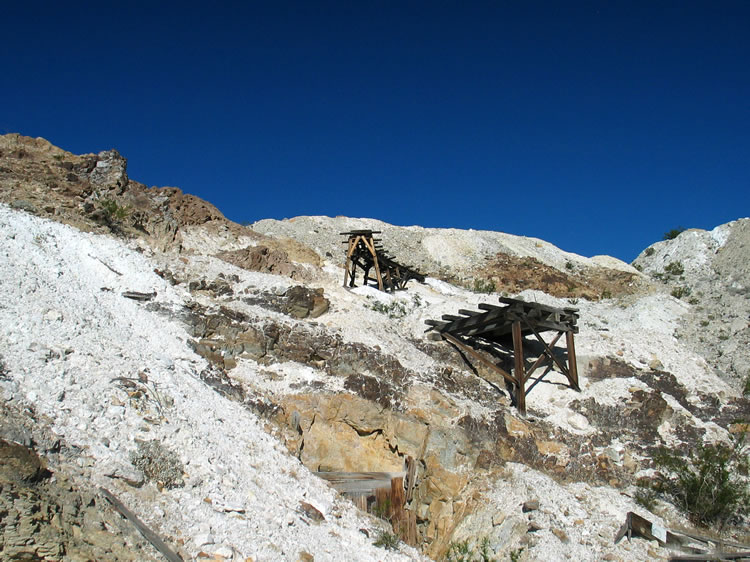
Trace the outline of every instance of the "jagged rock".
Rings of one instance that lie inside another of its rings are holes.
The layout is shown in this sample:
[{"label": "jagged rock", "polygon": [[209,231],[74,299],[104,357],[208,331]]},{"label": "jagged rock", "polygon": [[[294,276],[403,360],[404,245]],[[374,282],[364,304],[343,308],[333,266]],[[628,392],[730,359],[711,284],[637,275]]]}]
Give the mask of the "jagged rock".
[{"label": "jagged rock", "polygon": [[0,439],[0,482],[32,483],[40,478],[44,470],[44,464],[41,458],[31,449],[23,445],[10,442]]},{"label": "jagged rock", "polygon": [[303,267],[294,264],[289,258],[288,255],[284,250],[278,249],[272,249],[266,246],[260,245],[237,250],[222,252],[216,255],[221,259],[238,267],[252,271],[267,273],[289,277],[293,279],[302,279],[305,277]]},{"label": "jagged rock", "polygon": [[294,286],[287,290],[284,296],[286,297],[285,312],[293,317],[301,319],[309,317],[316,318],[322,315],[328,310],[330,303],[328,299],[324,297],[324,292],[322,288],[312,289],[302,286]]},{"label": "jagged rock", "polygon": [[95,167],[89,172],[89,180],[92,186],[96,189],[115,189],[117,194],[121,194],[127,186],[129,181],[126,171],[127,167],[127,161],[115,149],[100,152],[97,157]]}]

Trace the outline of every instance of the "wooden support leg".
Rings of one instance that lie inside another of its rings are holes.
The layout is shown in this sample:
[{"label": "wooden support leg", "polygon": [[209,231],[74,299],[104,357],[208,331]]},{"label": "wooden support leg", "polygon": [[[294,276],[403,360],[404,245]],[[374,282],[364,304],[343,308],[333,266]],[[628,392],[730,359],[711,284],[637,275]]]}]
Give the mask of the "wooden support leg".
[{"label": "wooden support leg", "polygon": [[568,353],[568,364],[571,384],[575,390],[580,391],[577,368],[577,364],[574,340],[574,335],[572,331],[568,331],[566,334],[566,341]]},{"label": "wooden support leg", "polygon": [[513,373],[516,386],[516,405],[519,411],[524,416],[526,412],[525,401],[525,376],[526,376],[524,363],[521,324],[520,320],[515,320],[512,325],[512,334],[514,349],[515,368]]},{"label": "wooden support leg", "polygon": [[391,478],[391,503],[390,518],[394,532],[401,538],[405,540],[407,533],[405,511],[404,512],[405,500],[405,494],[403,482],[403,477]]}]

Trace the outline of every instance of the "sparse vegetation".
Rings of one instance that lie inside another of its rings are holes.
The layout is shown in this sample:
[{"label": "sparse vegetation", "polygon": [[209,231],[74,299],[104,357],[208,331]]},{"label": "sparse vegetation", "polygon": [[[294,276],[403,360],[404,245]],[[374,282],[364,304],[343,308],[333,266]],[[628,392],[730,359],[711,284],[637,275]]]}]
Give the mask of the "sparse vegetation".
[{"label": "sparse vegetation", "polygon": [[512,550],[510,554],[510,558],[511,562],[519,562],[521,556],[524,550],[524,547],[521,547],[517,549]]},{"label": "sparse vegetation", "polygon": [[673,240],[683,232],[687,229],[681,226],[674,229],[672,229],[665,233],[663,237],[664,240]]},{"label": "sparse vegetation", "polygon": [[156,483],[159,488],[169,489],[184,486],[183,477],[184,468],[182,463],[174,452],[170,451],[158,441],[154,440],[145,442],[141,441],[137,442],[137,450],[131,453],[130,458],[132,464],[143,472],[147,479]]},{"label": "sparse vegetation", "polygon": [[674,277],[680,276],[684,274],[684,267],[682,263],[678,261],[670,262],[665,268],[665,273],[671,276],[676,276]]},{"label": "sparse vegetation", "polygon": [[111,199],[99,199],[99,205],[103,212],[105,213],[106,221],[110,223],[119,223],[126,219],[129,214],[129,211],[127,207],[121,206],[115,201]]},{"label": "sparse vegetation", "polygon": [[491,279],[479,279],[474,279],[473,284],[472,290],[477,293],[484,293],[488,294],[496,292],[496,287],[495,282]]},{"label": "sparse vegetation", "polygon": [[676,287],[669,293],[674,297],[680,299],[684,297],[689,296],[691,292],[690,288],[682,286]]},{"label": "sparse vegetation", "polygon": [[388,550],[397,550],[400,543],[400,539],[396,534],[386,531],[381,531],[373,545],[384,548]]},{"label": "sparse vegetation", "polygon": [[653,459],[658,470],[650,485],[655,493],[669,499],[686,513],[695,525],[716,526],[720,529],[730,520],[738,520],[750,514],[750,493],[747,482],[750,467],[744,433],[731,444],[718,443],[698,446],[687,457],[680,452],[663,448]]},{"label": "sparse vegetation", "polygon": [[491,550],[489,544],[489,539],[484,537],[478,541],[471,541],[467,539],[463,541],[451,542],[444,558],[445,562],[490,562],[494,559],[491,556]]},{"label": "sparse vegetation", "polygon": [[370,309],[385,315],[392,319],[397,319],[402,318],[407,315],[408,311],[405,301],[395,300],[388,304],[368,296],[368,306]]},{"label": "sparse vegetation", "polygon": [[750,394],[750,373],[747,373],[749,374],[745,377],[743,391],[743,396],[749,396]]},{"label": "sparse vegetation", "polygon": [[648,247],[645,251],[645,256],[651,256],[655,253],[655,249],[652,247]]}]

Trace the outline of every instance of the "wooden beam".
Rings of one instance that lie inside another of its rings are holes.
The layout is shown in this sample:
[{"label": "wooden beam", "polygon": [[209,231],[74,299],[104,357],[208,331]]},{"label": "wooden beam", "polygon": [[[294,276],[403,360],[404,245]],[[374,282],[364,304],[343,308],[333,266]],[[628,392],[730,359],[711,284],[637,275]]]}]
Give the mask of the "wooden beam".
[{"label": "wooden beam", "polygon": [[580,392],[579,380],[578,376],[576,355],[573,332],[566,332],[566,342],[568,354],[568,359],[570,379],[574,389]]},{"label": "wooden beam", "polygon": [[512,326],[512,333],[514,349],[515,371],[515,378],[517,379],[516,394],[516,405],[520,413],[525,415],[526,411],[525,398],[526,394],[524,388],[525,369],[524,365],[523,348],[521,329],[521,321],[515,320]]},{"label": "wooden beam", "polygon": [[532,331],[537,339],[544,347],[545,352],[549,357],[549,358],[555,362],[570,382],[570,375],[567,366],[562,363],[554,354],[554,353],[550,347],[543,339],[541,336],[530,324],[526,323],[527,325]]},{"label": "wooden beam", "polygon": [[462,342],[450,334],[446,333],[441,333],[442,337],[451,343],[455,345],[460,349],[486,366],[500,374],[505,380],[518,387],[518,381],[510,374],[484,357],[475,350]]},{"label": "wooden beam", "polygon": [[127,508],[110,492],[104,488],[99,487],[99,490],[114,507],[120,513],[129,520],[148,541],[170,562],[183,562],[183,559],[175,552],[155,533],[149,528],[131,511]]}]

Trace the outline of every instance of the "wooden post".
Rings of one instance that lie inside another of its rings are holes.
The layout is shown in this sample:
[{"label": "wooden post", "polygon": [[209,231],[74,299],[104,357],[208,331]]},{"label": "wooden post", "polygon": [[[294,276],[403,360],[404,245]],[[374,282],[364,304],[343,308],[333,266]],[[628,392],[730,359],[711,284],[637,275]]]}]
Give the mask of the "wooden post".
[{"label": "wooden post", "polygon": [[388,488],[375,488],[375,495],[376,499],[375,506],[375,515],[384,519],[388,519],[389,515],[391,499],[391,490]]},{"label": "wooden post", "polygon": [[515,361],[514,376],[516,383],[516,405],[520,413],[525,415],[526,411],[525,402],[525,376],[526,376],[524,364],[521,324],[520,320],[514,320],[512,324],[512,336],[514,348],[514,359]]},{"label": "wooden post", "polygon": [[568,364],[571,383],[576,391],[580,391],[577,368],[576,354],[574,340],[574,335],[572,331],[568,331],[566,334],[566,341],[568,353]]},{"label": "wooden post", "polygon": [[404,481],[403,477],[391,478],[391,521],[394,532],[401,538],[405,539],[407,535],[406,520],[404,509],[405,503],[405,498]]}]

